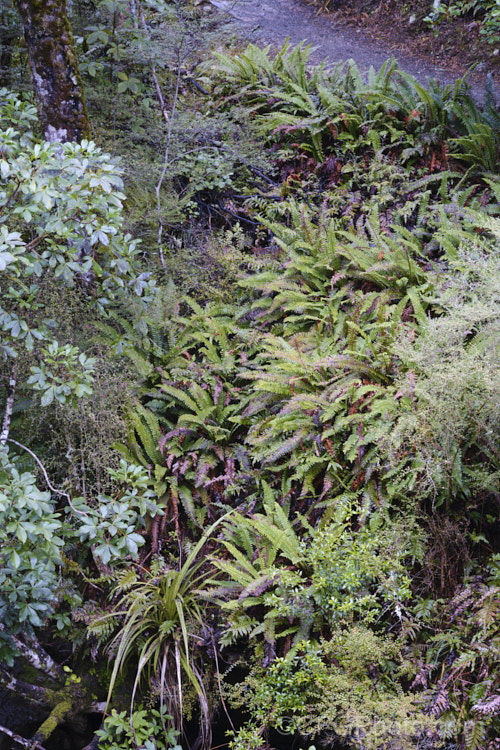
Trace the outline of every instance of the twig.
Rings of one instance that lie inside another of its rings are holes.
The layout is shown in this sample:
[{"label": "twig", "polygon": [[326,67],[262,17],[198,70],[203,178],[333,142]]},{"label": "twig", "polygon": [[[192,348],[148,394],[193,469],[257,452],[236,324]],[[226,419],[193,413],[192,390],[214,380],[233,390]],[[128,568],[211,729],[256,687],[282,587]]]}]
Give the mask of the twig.
[{"label": "twig", "polygon": [[49,489],[54,493],[62,496],[66,498],[71,509],[76,513],[85,516],[89,515],[83,511],[77,509],[72,503],[70,495],[66,492],[55,488],[51,483],[46,470],[38,456],[26,446],[11,438],[7,438],[7,442],[13,443],[30,454],[34,459],[36,461],[42,472]]},{"label": "twig", "polygon": [[191,76],[186,76],[186,80],[196,87],[202,94],[206,96],[210,96],[210,92],[209,92],[203,87]]},{"label": "twig", "polygon": [[18,182],[17,186],[5,202],[0,208],[0,216],[3,212],[17,196],[18,193],[22,184],[20,180],[18,180]]},{"label": "twig", "polygon": [[236,731],[232,720],[225,703],[221,684],[219,663],[217,651],[217,645],[215,641],[214,635],[212,629],[210,632],[216,665],[216,673],[219,691],[220,700],[224,711],[233,731]]},{"label": "twig", "polygon": [[283,196],[270,195],[263,192],[253,193],[243,194],[231,193],[231,198],[236,199],[245,200],[251,198],[262,198],[267,200],[282,201]]},{"label": "twig", "polygon": [[25,738],[21,736],[16,734],[4,726],[0,725],[0,732],[10,737],[14,742],[32,750],[46,750],[39,743],[33,744],[32,741]]},{"label": "twig", "polygon": [[[154,63],[150,62],[151,73],[157,96],[161,111],[166,122],[169,123],[169,114],[164,100],[159,82],[157,77]],[[142,27],[149,40],[150,38],[149,33],[142,8],[140,4],[139,0],[135,0],[135,6],[137,10]]]},{"label": "twig", "polygon": [[181,58],[179,53],[177,73],[176,84],[171,113],[168,128],[163,167],[160,177],[155,189],[157,200],[157,206],[159,218],[158,243],[160,258],[163,267],[165,267],[165,263],[162,244],[163,224],[161,216],[161,206],[160,191],[169,166],[169,161],[170,147],[172,132],[172,127],[175,116],[178,101],[181,73]]},{"label": "twig", "polygon": [[[26,244],[24,249],[27,250],[32,250],[34,249],[48,236],[49,232],[44,232],[39,236],[34,239],[29,243]],[[67,221],[67,219],[64,220]]]}]

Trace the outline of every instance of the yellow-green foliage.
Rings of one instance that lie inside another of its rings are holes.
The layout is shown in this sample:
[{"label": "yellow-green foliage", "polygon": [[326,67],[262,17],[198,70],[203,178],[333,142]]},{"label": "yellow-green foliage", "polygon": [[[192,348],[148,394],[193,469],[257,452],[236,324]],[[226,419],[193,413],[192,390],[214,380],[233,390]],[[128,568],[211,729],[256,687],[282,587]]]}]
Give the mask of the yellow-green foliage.
[{"label": "yellow-green foliage", "polygon": [[246,737],[250,729],[257,735],[265,729],[273,728],[291,734],[295,732],[306,738],[320,738],[327,743],[342,739],[348,741],[350,746],[362,750],[412,750],[422,746],[424,738],[436,737],[436,723],[424,713],[418,697],[404,694],[397,678],[401,644],[390,638],[380,636],[363,627],[354,627],[344,631],[336,631],[330,639],[320,643],[302,642],[285,657],[276,659],[266,670],[256,666],[242,684],[228,689],[229,700],[237,707],[243,707],[250,712],[251,720],[233,739],[232,746],[235,750],[242,750],[247,747]]},{"label": "yellow-green foliage", "polygon": [[497,221],[486,220],[493,234],[491,238],[469,240],[462,245],[440,297],[445,314],[426,323],[418,340],[410,342],[405,336],[396,349],[405,365],[405,374],[400,383],[400,391],[409,398],[408,405],[391,437],[392,448],[400,450],[402,445],[411,446],[421,464],[420,485],[421,492],[430,493],[437,505],[445,500],[449,504],[474,492],[495,493],[500,469],[495,443],[500,426],[499,331],[500,312],[499,301],[500,265],[498,255],[500,228]]}]

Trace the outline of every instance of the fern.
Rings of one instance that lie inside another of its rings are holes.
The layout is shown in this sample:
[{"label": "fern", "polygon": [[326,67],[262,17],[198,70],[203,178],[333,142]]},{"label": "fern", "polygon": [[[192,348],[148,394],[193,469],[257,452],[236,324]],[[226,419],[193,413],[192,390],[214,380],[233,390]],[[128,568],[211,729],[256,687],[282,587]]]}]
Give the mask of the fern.
[{"label": "fern", "polygon": [[119,444],[115,446],[125,458],[133,463],[138,463],[147,468],[162,464],[163,460],[159,445],[162,434],[159,421],[155,414],[140,404],[135,404],[133,408],[129,407],[126,414],[128,426],[128,440],[126,445]]}]

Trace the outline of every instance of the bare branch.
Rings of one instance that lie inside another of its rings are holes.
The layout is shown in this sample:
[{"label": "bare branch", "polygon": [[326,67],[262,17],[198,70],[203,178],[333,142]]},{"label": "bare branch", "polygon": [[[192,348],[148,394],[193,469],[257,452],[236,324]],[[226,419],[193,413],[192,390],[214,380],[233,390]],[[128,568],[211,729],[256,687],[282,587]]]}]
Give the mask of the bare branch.
[{"label": "bare branch", "polygon": [[12,640],[22,656],[27,660],[29,664],[37,670],[47,675],[57,682],[64,682],[66,676],[62,668],[46,653],[41,644],[34,640],[29,645],[15,636],[12,636]]},{"label": "bare branch", "polygon": [[17,379],[17,360],[13,365],[9,382],[7,399],[6,403],[2,428],[0,435],[0,446],[5,446],[8,439],[13,409]]},{"label": "bare branch", "polygon": [[[157,76],[155,67],[153,62],[151,62],[150,66],[152,77],[161,111],[166,122],[169,123],[169,116],[168,112]],[[150,37],[143,11],[141,6],[139,0],[136,0],[136,4],[138,11],[141,25],[148,38]]]},{"label": "bare branch", "polygon": [[46,470],[38,456],[26,446],[11,438],[7,438],[7,441],[16,445],[30,454],[34,459],[36,461],[42,472],[49,489],[54,493],[62,496],[66,498],[71,509],[76,513],[85,516],[89,515],[83,511],[77,509],[72,503],[70,495],[66,492],[55,488],[51,483]]},{"label": "bare branch", "polygon": [[38,707],[47,708],[51,708],[56,701],[57,693],[58,692],[46,687],[42,687],[25,682],[14,677],[9,673],[4,670],[0,670],[0,685],[3,689],[8,691],[18,697],[22,696],[23,701]]},{"label": "bare branch", "polygon": [[172,126],[176,111],[178,101],[181,73],[181,56],[179,55],[176,81],[176,85],[167,136],[167,141],[165,149],[163,168],[158,182],[155,188],[159,218],[158,243],[160,258],[163,268],[165,265],[162,241],[163,227],[163,223],[161,215],[161,188],[169,167],[170,161],[170,147],[172,132]]},{"label": "bare branch", "polygon": [[32,750],[46,750],[39,743],[33,744],[33,742],[21,736],[16,734],[4,726],[0,725],[0,732],[6,735],[12,739],[16,743]]}]

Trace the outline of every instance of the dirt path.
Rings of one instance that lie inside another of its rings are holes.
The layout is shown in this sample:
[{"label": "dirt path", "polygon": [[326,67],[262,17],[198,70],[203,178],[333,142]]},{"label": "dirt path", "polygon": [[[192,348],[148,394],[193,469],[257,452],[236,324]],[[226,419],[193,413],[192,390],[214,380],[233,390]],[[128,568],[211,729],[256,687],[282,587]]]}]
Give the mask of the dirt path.
[{"label": "dirt path", "polygon": [[[210,0],[211,4],[219,9],[228,13],[236,19],[238,27],[244,32],[245,37],[255,43],[281,45],[288,36],[293,44],[303,41],[313,45],[316,49],[311,59],[316,63],[323,61],[330,63],[342,62],[352,58],[364,72],[372,65],[378,69],[391,54],[388,50],[374,44],[365,37],[362,30],[339,26],[327,15],[318,16],[311,6],[300,0]],[[396,54],[396,58],[403,69],[424,83],[429,78],[435,78],[446,84],[455,82],[455,77],[445,69],[415,58]],[[477,100],[482,101],[486,75],[477,74],[471,82],[471,88]],[[495,84],[496,103],[500,102],[500,86]]]}]

